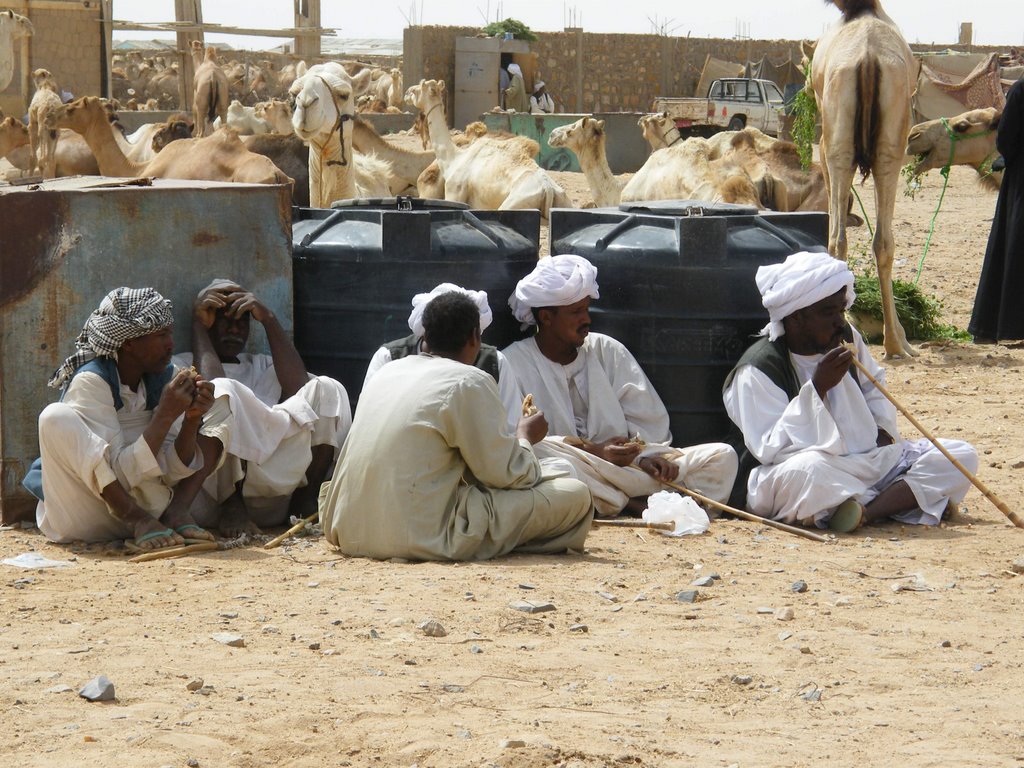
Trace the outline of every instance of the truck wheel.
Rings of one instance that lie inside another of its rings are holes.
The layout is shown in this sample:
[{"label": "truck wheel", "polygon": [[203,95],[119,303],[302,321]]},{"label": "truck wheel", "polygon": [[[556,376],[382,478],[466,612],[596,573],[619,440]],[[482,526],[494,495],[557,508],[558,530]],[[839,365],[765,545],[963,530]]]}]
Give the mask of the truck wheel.
[{"label": "truck wheel", "polygon": [[744,129],[746,121],[743,117],[739,116],[735,116],[729,121],[727,130],[732,131],[739,131]]}]

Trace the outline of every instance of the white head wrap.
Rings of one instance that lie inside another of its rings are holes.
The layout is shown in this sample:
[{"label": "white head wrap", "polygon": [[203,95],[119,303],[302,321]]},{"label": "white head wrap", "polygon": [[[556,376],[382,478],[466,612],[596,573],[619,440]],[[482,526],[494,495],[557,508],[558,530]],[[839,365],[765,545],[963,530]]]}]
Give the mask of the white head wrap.
[{"label": "white head wrap", "polygon": [[418,338],[423,337],[425,332],[422,322],[423,315],[426,307],[433,299],[450,292],[460,293],[468,297],[477,305],[480,315],[480,330],[481,334],[491,323],[493,318],[486,292],[469,290],[450,283],[441,283],[428,293],[417,294],[412,301],[412,311],[408,320],[409,327]]},{"label": "white head wrap", "polygon": [[540,259],[532,272],[520,280],[509,300],[509,304],[516,319],[520,321],[523,329],[536,324],[532,309],[541,307],[568,306],[588,297],[598,300],[597,268],[586,259],[577,255],[563,254]]},{"label": "white head wrap", "polygon": [[835,258],[824,252],[800,252],[787,257],[783,263],[758,267],[755,280],[764,306],[769,312],[770,322],[761,330],[760,335],[767,335],[772,342],[785,334],[782,321],[786,316],[835,294],[842,289],[846,288],[846,309],[850,307],[855,300],[854,277],[846,263]]},{"label": "white head wrap", "polygon": [[537,80],[534,85],[533,89],[535,93],[547,85],[543,80]]},{"label": "white head wrap", "polygon": [[521,77],[523,76],[522,70],[518,64],[514,63],[510,63],[508,66],[508,71],[510,75],[517,75]]}]

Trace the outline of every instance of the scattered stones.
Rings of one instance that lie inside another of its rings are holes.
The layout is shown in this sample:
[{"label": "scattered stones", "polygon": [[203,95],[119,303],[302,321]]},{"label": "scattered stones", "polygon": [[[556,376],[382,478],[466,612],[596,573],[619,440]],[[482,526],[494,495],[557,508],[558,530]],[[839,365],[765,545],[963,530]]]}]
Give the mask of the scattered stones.
[{"label": "scattered stones", "polygon": [[588,625],[580,623],[576,623],[569,626],[569,631],[576,633],[587,633],[589,630]]},{"label": "scattered stones", "polygon": [[799,580],[794,582],[791,586],[791,591],[795,593],[803,593],[807,592],[808,588],[807,583],[803,580]]},{"label": "scattered stones", "polygon": [[186,763],[189,768],[198,768],[200,764],[196,758],[189,758]]},{"label": "scattered stones", "polygon": [[479,654],[483,653],[483,649],[479,645],[473,644],[469,649],[471,653],[475,654]]},{"label": "scattered stones", "polygon": [[821,700],[822,692],[820,688],[812,687],[800,694],[801,699],[812,702],[817,702]]},{"label": "scattered stones", "polygon": [[63,684],[59,684],[52,687],[46,690],[47,693],[64,693],[69,692],[75,690],[71,687]]},{"label": "scattered stones", "polygon": [[277,626],[271,625],[264,625],[261,630],[263,634],[280,634],[280,630]]},{"label": "scattered stones", "polygon": [[313,642],[308,645],[308,649],[314,651],[319,651],[321,647],[321,642]]},{"label": "scattered stones", "polygon": [[232,647],[240,648],[245,646],[245,642],[242,636],[230,633],[214,633],[210,638],[217,642]]},{"label": "scattered stones", "polygon": [[676,593],[675,597],[676,601],[683,603],[696,603],[699,599],[699,592],[696,590],[686,590]]},{"label": "scattered stones", "polygon": [[509,602],[509,605],[512,609],[532,614],[557,610],[553,604],[522,600]]},{"label": "scattered stones", "polygon": [[441,687],[443,691],[450,693],[461,693],[466,689],[462,686],[455,684],[443,684]]},{"label": "scattered stones", "polygon": [[700,577],[691,582],[690,586],[701,587],[708,587],[714,584],[715,579],[713,575],[708,575],[706,576]]},{"label": "scattered stones", "polygon": [[526,745],[525,741],[516,739],[506,739],[501,741],[499,745],[501,749],[517,749],[524,748]]},{"label": "scattered stones", "polygon": [[199,690],[204,687],[204,680],[201,678],[191,680],[186,686],[186,689],[191,692],[195,692]]},{"label": "scattered stones", "polygon": [[404,665],[411,666],[417,666],[418,662],[414,659],[409,659],[404,660]]},{"label": "scattered stones", "polygon": [[375,629],[371,629],[368,634],[370,639],[377,640],[381,638],[381,636]]},{"label": "scattered stones", "polygon": [[792,637],[792,633],[787,631],[783,631],[778,634],[778,638],[781,643],[787,640]]},{"label": "scattered stones", "polygon": [[759,615],[763,615],[772,614],[775,612],[773,608],[766,606],[761,606],[756,609],[756,613]]},{"label": "scattered stones", "polygon": [[90,701],[109,701],[115,699],[115,691],[113,683],[104,675],[99,675],[85,684],[78,692],[79,696]]},{"label": "scattered stones", "polygon": [[407,621],[401,617],[396,617],[388,620],[388,625],[395,627],[404,625]]},{"label": "scattered stones", "polygon": [[799,646],[799,650],[801,654],[809,655],[813,653],[812,649],[808,645]]},{"label": "scattered stones", "polygon": [[595,594],[608,601],[613,603],[618,602],[618,597],[611,593],[603,591],[599,591]]},{"label": "scattered stones", "polygon": [[423,634],[429,637],[444,637],[448,634],[444,627],[440,623],[432,619],[422,622],[418,627],[423,633]]},{"label": "scattered stones", "polygon": [[526,590],[533,590],[537,588],[533,585],[526,583],[520,583],[518,586],[519,589]]},{"label": "scattered stones", "polygon": [[748,675],[733,675],[730,679],[732,683],[742,686],[746,686],[750,685],[753,681],[752,677]]},{"label": "scattered stones", "polygon": [[948,648],[952,647],[952,644],[950,640],[944,640],[940,643],[940,647],[944,648]]},{"label": "scattered stones", "polygon": [[848,597],[840,597],[832,604],[836,607],[844,607],[852,605],[852,599]]},{"label": "scattered stones", "polygon": [[472,738],[472,734],[469,730],[463,729],[459,729],[461,730],[456,731],[456,737],[463,739],[467,739],[467,740]]},{"label": "scattered stones", "polygon": [[223,612],[219,613],[220,618],[229,619],[235,619],[239,616],[238,612]]},{"label": "scattered stones", "polygon": [[777,610],[774,615],[777,620],[782,621],[792,621],[795,615],[794,610],[790,607],[784,607]]},{"label": "scattered stones", "polygon": [[1024,558],[1019,558],[1014,560],[1011,566],[1011,570],[1015,573],[1020,574],[1024,574]]}]

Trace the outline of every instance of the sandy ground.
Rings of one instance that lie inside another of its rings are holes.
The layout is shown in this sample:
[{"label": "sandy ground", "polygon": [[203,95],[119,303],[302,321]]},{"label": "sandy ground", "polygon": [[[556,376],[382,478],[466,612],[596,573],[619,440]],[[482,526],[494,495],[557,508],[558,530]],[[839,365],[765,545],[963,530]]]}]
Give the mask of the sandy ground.
[{"label": "sandy ground", "polygon": [[[242,766],[787,766],[1024,766],[1020,703],[1024,582],[1010,567],[1024,552],[1024,536],[974,489],[959,517],[931,531],[889,523],[821,545],[741,521],[716,521],[707,535],[679,540],[604,528],[593,531],[584,555],[558,557],[515,556],[478,564],[381,563],[341,557],[318,538],[304,538],[275,551],[247,548],[142,564],[130,564],[121,552],[51,545],[32,529],[0,532],[0,559],[31,551],[72,564],[69,568],[27,571],[1,565],[3,600],[0,610],[1,750],[8,765]],[[1019,378],[1024,348],[951,345],[923,347],[919,358],[889,365],[892,392],[937,434],[970,439],[982,453],[981,478],[1013,508],[1023,510],[1024,425]],[[967,324],[995,198],[956,169],[921,283],[945,302],[949,322]],[[941,186],[934,172],[914,201],[900,195],[896,215],[900,277],[912,277]],[[90,704],[74,691],[100,673],[114,682],[117,700]],[[719,574],[692,605],[676,599],[697,577]],[[554,611],[530,615],[509,607],[521,599],[553,603]],[[579,174],[559,174],[578,203],[590,197]],[[445,637],[427,637],[417,626],[432,617],[448,630]],[[245,647],[230,647],[212,638],[217,632],[241,636]],[[793,618],[781,621],[774,612],[789,607]]]}]

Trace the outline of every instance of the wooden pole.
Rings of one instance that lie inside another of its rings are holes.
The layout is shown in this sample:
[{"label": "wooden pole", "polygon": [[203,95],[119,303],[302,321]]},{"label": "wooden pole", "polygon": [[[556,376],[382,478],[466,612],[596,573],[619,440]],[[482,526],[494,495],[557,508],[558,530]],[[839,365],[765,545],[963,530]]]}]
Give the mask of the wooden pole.
[{"label": "wooden pole", "polygon": [[320,512],[315,512],[301,520],[282,534],[268,542],[264,545],[264,549],[272,549],[278,547],[282,542],[295,533],[303,529],[307,523],[313,523],[317,518]]},{"label": "wooden pole", "polygon": [[218,542],[212,541],[206,541],[197,543],[173,547],[163,548],[148,552],[147,551],[132,558],[127,562],[138,563],[169,558],[200,552],[213,551],[218,550],[221,546]]},{"label": "wooden pole", "polygon": [[1024,528],[1024,521],[1013,511],[975,475],[960,462],[939,442],[937,438],[894,398],[891,394],[867,369],[858,359],[855,351],[853,351],[852,362],[871,382],[914,426],[921,433],[992,503],[1018,528]]},{"label": "wooden pole", "polygon": [[599,527],[643,528],[649,529],[671,531],[675,531],[675,524],[672,522],[649,522],[641,520],[621,520],[603,519],[595,518],[592,522],[592,526]]}]

